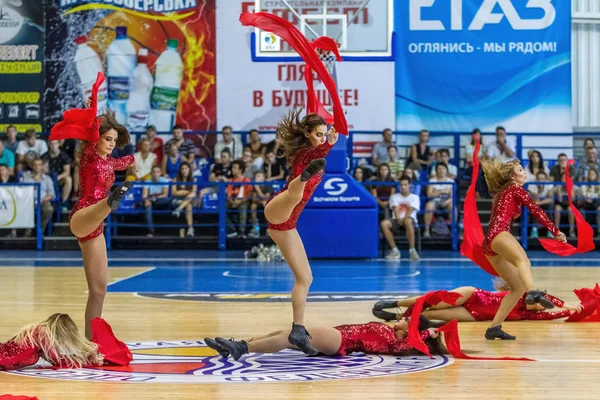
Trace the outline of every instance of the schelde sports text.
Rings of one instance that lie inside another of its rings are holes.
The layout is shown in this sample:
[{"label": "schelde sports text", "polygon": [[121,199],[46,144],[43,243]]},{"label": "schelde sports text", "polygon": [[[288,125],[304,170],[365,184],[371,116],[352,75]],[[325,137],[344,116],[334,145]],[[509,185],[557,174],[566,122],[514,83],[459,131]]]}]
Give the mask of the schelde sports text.
[{"label": "schelde sports text", "polygon": [[60,8],[89,5],[88,4],[108,5],[120,7],[137,11],[147,12],[152,11],[161,13],[178,11],[187,9],[196,8],[197,4],[197,0],[60,0]]}]

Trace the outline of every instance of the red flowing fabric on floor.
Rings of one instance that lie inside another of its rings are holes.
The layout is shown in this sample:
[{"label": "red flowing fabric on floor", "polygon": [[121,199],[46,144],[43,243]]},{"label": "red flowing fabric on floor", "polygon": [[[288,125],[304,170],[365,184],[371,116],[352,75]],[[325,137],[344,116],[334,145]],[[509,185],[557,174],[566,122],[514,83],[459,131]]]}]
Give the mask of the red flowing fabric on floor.
[{"label": "red flowing fabric on floor", "polygon": [[460,248],[461,254],[468,258],[491,275],[498,276],[498,274],[493,267],[483,252],[482,244],[484,239],[484,235],[476,204],[476,185],[478,178],[480,164],[478,156],[481,145],[478,138],[474,137],[476,142],[473,157],[473,170],[470,185],[464,203],[463,224],[464,228],[463,233],[463,241]]},{"label": "red flowing fabric on floor", "polygon": [[101,318],[96,318],[92,320],[92,341],[98,345],[99,351],[104,357],[105,362],[109,362],[121,366],[125,366],[129,365],[133,358],[132,354],[128,347],[115,336],[110,325],[106,321]]},{"label": "red flowing fabric on floor", "polygon": [[38,397],[20,396],[15,396],[7,394],[5,395],[0,395],[0,400],[39,400]]},{"label": "red flowing fabric on floor", "polygon": [[[410,319],[408,334],[408,340],[410,345],[425,354],[432,357],[426,345],[421,339],[418,327],[421,313],[425,304],[432,307],[442,302],[456,306],[457,299],[463,296],[458,293],[445,291],[436,291],[427,293],[416,300]],[[462,352],[459,337],[457,320],[453,320],[437,329],[439,332],[443,332],[447,349],[454,358],[460,359],[483,360],[525,361],[536,361],[528,358],[501,357],[481,357],[469,356]]]},{"label": "red flowing fabric on floor", "polygon": [[[263,12],[256,13],[242,13],[240,17],[240,22],[245,26],[253,26],[265,31],[271,32],[286,41],[300,56],[306,64],[306,65],[315,71],[327,89],[333,101],[333,110],[334,126],[337,132],[348,136],[348,127],[335,83],[321,60],[310,43],[302,33],[293,25],[288,21],[275,15]],[[314,96],[314,92],[309,94],[309,99]]]},{"label": "red flowing fabric on floor", "polygon": [[[308,97],[307,100],[307,113],[315,113],[323,117],[328,124],[334,123],[334,118],[325,108],[322,103],[318,98],[314,90],[313,71],[311,67],[307,64],[305,68],[304,75],[307,88]],[[343,61],[338,50],[337,43],[329,37],[324,36],[318,38],[310,43],[313,49],[319,49],[332,52],[335,54],[337,61]]]},{"label": "red flowing fabric on floor", "polygon": [[600,287],[597,283],[593,289],[585,288],[579,289],[575,289],[574,292],[580,300],[584,308],[581,312],[572,314],[565,322],[600,322]]},{"label": "red flowing fabric on floor", "polygon": [[578,239],[577,248],[568,243],[564,243],[551,239],[539,239],[542,245],[547,251],[560,256],[568,256],[579,253],[583,253],[591,251],[595,249],[594,239],[593,241],[594,231],[590,224],[586,222],[584,218],[579,211],[574,205],[572,201],[573,182],[569,172],[570,166],[576,162],[573,160],[569,160],[565,169],[565,183],[568,200],[571,210],[575,218],[577,227],[577,235]]},{"label": "red flowing fabric on floor", "polygon": [[63,120],[54,125],[51,129],[49,138],[50,140],[73,139],[77,139],[92,142],[99,140],[99,134],[98,129],[100,120],[97,117],[97,101],[98,89],[105,79],[103,74],[99,71],[96,81],[92,87],[91,104],[89,108],[81,109],[71,109],[64,112],[63,116]]}]

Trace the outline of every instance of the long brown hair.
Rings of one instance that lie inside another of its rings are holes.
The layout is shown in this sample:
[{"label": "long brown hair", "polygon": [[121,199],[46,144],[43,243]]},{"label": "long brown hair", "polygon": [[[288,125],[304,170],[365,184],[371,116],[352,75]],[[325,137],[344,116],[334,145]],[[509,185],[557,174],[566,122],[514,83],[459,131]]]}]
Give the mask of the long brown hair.
[{"label": "long brown hair", "polygon": [[[443,354],[448,354],[448,351],[443,343],[443,334],[440,332],[438,332],[438,336],[435,338],[430,337],[424,341],[429,350],[430,354],[442,355]],[[419,324],[418,328],[419,332],[423,331],[430,328],[438,328],[444,325],[446,322],[439,323],[435,323],[431,321],[427,318],[422,315],[419,318]],[[409,355],[422,355],[421,351],[413,349],[406,353]]]},{"label": "long brown hair", "polygon": [[[116,116],[114,111],[107,109],[105,113],[97,118],[100,122],[99,127],[99,136],[101,136],[105,133],[112,129],[114,129],[117,133],[116,146],[119,148],[123,148],[130,143],[130,135],[128,129],[122,125],[116,120]],[[76,153],[76,159],[79,160],[82,152],[85,147],[88,143],[87,141],[80,141],[78,149]]]},{"label": "long brown hair", "polygon": [[70,368],[78,368],[89,364],[98,366],[103,364],[103,356],[99,353],[97,345],[85,339],[79,332],[75,323],[68,314],[57,313],[52,315],[44,320],[27,326],[22,329],[10,340],[18,344],[26,343],[40,348],[44,359],[56,366],[64,366]]},{"label": "long brown hair", "polygon": [[504,162],[498,159],[491,159],[487,160],[483,160],[481,163],[484,173],[490,195],[494,196],[507,186],[513,182],[512,178],[513,178],[515,166],[521,165],[521,162],[517,159]]},{"label": "long brown hair", "polygon": [[277,128],[277,134],[281,139],[283,147],[283,151],[280,156],[291,161],[300,149],[310,146],[310,142],[306,135],[314,131],[319,125],[326,125],[325,120],[317,114],[312,113],[307,115],[300,119],[301,110],[291,110],[288,114],[283,116]]}]

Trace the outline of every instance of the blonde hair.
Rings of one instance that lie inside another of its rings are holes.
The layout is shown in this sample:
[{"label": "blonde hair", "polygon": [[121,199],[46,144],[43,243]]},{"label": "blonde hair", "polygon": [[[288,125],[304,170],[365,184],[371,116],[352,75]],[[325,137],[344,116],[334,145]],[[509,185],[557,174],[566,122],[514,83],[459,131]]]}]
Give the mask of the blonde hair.
[{"label": "blonde hair", "polygon": [[517,159],[504,162],[498,159],[489,159],[481,162],[490,195],[494,196],[507,186],[513,182],[514,168],[521,165],[521,162]]},{"label": "blonde hair", "polygon": [[99,353],[98,346],[82,337],[79,332],[76,325],[69,315],[57,313],[52,315],[44,320],[24,327],[10,340],[16,343],[33,345],[41,349],[43,358],[54,365],[72,368],[79,368],[85,365],[96,365],[98,366],[103,364],[103,356]]}]

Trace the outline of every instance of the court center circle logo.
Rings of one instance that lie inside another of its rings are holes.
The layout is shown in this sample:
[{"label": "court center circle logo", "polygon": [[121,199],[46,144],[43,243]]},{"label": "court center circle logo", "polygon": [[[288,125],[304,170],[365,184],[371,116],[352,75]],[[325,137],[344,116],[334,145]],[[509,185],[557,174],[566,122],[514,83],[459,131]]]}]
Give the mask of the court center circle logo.
[{"label": "court center circle logo", "polygon": [[326,380],[381,377],[427,371],[452,364],[453,359],[445,356],[435,356],[431,358],[424,356],[391,356],[369,355],[358,353],[343,357],[308,357],[299,351],[285,350],[275,354],[253,354],[245,355],[237,361],[230,359],[224,360],[213,350],[207,347],[203,341],[171,341],[159,342],[127,343],[134,356],[131,365],[126,367],[106,366],[98,368],[66,369],[54,370],[50,368],[29,368],[8,372],[17,375],[52,379],[121,383],[180,383],[185,384],[261,382],[304,382]]}]

